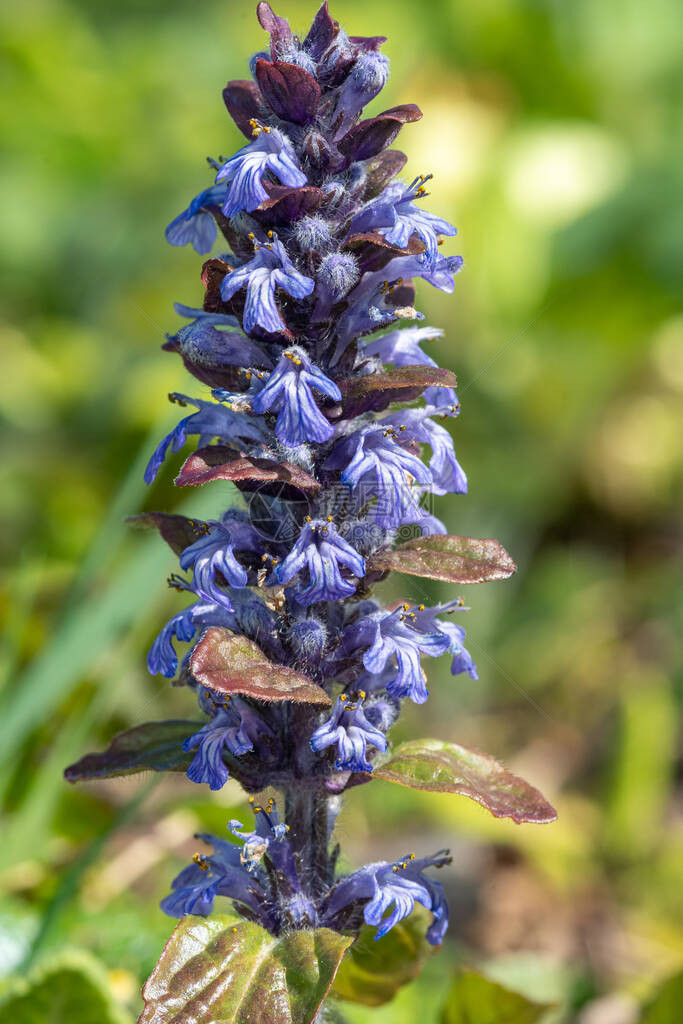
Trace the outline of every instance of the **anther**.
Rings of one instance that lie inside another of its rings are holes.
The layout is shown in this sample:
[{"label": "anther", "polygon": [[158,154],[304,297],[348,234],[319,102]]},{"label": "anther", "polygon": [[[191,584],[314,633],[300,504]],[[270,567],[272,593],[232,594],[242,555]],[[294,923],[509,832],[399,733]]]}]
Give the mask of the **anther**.
[{"label": "anther", "polygon": [[340,701],[344,702],[347,700],[347,696],[345,693],[340,695]]},{"label": "anther", "polygon": [[326,517],[326,521],[329,523],[332,523],[333,521],[333,517],[330,515]]}]

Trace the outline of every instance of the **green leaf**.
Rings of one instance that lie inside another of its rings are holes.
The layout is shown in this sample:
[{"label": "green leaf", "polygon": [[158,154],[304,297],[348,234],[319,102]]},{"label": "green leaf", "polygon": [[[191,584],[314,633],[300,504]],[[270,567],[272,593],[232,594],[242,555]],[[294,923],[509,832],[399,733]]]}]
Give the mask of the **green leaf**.
[{"label": "green leaf", "polygon": [[474,971],[462,970],[453,985],[442,1014],[441,1024],[535,1024],[550,1008],[550,1004],[539,1004],[488,979]]},{"label": "green leaf", "polygon": [[181,750],[183,741],[198,731],[203,723],[183,720],[146,723],[117,734],[104,752],[87,754],[64,771],[66,781],[73,782],[87,779],[115,777],[148,770],[159,771],[185,771],[194,755]]},{"label": "green leaf", "polygon": [[25,979],[11,980],[0,998],[0,1019],[12,1024],[128,1024],[129,1019],[113,1001],[108,991],[106,974],[97,961],[86,952],[72,951],[61,955],[44,963]]},{"label": "green leaf", "polygon": [[387,935],[375,941],[376,927],[364,926],[359,936],[346,953],[334,982],[332,996],[368,1006],[379,1006],[392,999],[399,988],[415,979],[419,973],[425,960],[435,949],[427,942],[425,935],[432,917],[426,909],[418,905],[410,916],[393,927]]},{"label": "green leaf", "polygon": [[367,564],[368,572],[384,572],[391,571],[453,583],[468,584],[507,579],[516,571],[516,566],[506,550],[495,539],[479,539],[438,534],[411,539],[393,550],[379,551],[369,558]]},{"label": "green leaf", "polygon": [[535,787],[509,772],[491,756],[445,741],[430,739],[405,742],[396,748],[389,760],[376,766],[371,776],[412,788],[434,792],[451,793],[466,796],[478,802],[498,818],[510,817],[515,822],[549,823],[557,818],[556,812]]},{"label": "green leaf", "polygon": [[640,1024],[680,1024],[683,1004],[683,970],[665,981],[651,1000],[645,1007]]},{"label": "green leaf", "polygon": [[332,702],[324,690],[308,677],[288,667],[270,662],[257,644],[242,636],[233,634],[225,627],[210,627],[193,650],[190,660],[191,673],[200,683],[220,693],[239,694],[265,701],[291,701],[327,705]]},{"label": "green leaf", "polygon": [[146,1006],[137,1024],[261,1024],[310,1024],[328,993],[344,953],[353,939],[327,929],[294,931],[276,938],[260,926],[235,916],[223,915],[211,917],[186,916],[176,927],[143,991]]}]

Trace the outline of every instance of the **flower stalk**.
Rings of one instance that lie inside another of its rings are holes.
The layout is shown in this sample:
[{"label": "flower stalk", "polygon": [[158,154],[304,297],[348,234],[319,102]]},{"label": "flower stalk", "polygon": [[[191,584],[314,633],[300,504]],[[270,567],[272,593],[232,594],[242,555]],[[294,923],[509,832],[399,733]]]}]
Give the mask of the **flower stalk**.
[{"label": "flower stalk", "polygon": [[208,160],[213,179],[167,227],[171,245],[190,245],[203,256],[201,305],[175,305],[185,322],[165,344],[198,382],[194,394],[169,396],[187,411],[151,456],[144,479],[151,485],[164,463],[194,438],[197,443],[175,479],[180,487],[232,481],[243,501],[207,523],[158,512],[140,518],[157,527],[180,559],[170,585],[191,601],[164,626],[149,652],[148,669],[185,687],[195,702],[197,720],[149,723],[116,738],[106,753],[87,757],[66,772],[71,779],[141,770],[185,770],[191,782],[219,790],[231,776],[251,795],[247,821],[230,821],[226,836],[202,836],[193,861],[178,875],[161,907],[171,916],[210,915],[224,906],[275,938],[316,928],[355,936],[365,923],[381,938],[421,904],[432,914],[426,941],[440,945],[449,921],[444,889],[433,874],[450,862],[448,851],[377,862],[339,875],[333,831],[345,791],[378,778],[438,791],[467,793],[499,815],[527,821],[551,821],[554,813],[538,793],[485,756],[433,740],[392,749],[389,733],[407,700],[422,705],[430,696],[424,662],[449,654],[452,674],[478,678],[459,619],[466,610],[462,597],[430,608],[407,600],[387,608],[373,591],[390,571],[462,584],[507,578],[516,567],[498,542],[451,536],[432,510],[434,496],[467,493],[467,478],[455,454],[451,429],[460,409],[453,372],[439,368],[421,346],[443,333],[422,323],[417,286],[452,292],[463,258],[440,251],[457,229],[427,208],[429,174],[399,181],[407,157],[392,145],[404,126],[422,117],[411,103],[363,118],[363,107],[380,93],[389,75],[382,37],[347,36],[323,2],[307,34],[300,37],[263,1],[256,11],[271,44],[251,60],[252,78],[228,83],[222,97],[247,141],[232,158]]}]

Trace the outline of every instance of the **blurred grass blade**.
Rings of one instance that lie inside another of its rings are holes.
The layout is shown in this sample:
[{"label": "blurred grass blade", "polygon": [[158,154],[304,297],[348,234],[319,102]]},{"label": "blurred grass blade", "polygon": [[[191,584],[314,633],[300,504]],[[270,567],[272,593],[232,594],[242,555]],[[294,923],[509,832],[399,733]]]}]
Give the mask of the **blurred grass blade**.
[{"label": "blurred grass blade", "polygon": [[[148,538],[131,540],[131,551],[113,574],[111,581],[99,594],[87,593],[82,601],[71,609],[41,653],[16,681],[13,699],[7,696],[3,718],[0,722],[0,767],[6,767],[12,760],[26,738],[35,727],[44,722],[93,665],[148,607],[151,600],[160,593],[160,583],[168,569],[170,555],[155,535]],[[200,516],[215,506],[215,496],[206,494],[193,496],[192,506],[194,514]]]},{"label": "blurred grass blade", "polygon": [[39,929],[28,953],[23,968],[28,968],[48,939],[60,914],[77,893],[81,879],[84,873],[96,860],[105,844],[116,831],[133,819],[159,781],[158,777],[152,777],[139,790],[134,797],[121,807],[118,813],[109,826],[97,835],[78,858],[62,875],[56,891],[44,911]]}]

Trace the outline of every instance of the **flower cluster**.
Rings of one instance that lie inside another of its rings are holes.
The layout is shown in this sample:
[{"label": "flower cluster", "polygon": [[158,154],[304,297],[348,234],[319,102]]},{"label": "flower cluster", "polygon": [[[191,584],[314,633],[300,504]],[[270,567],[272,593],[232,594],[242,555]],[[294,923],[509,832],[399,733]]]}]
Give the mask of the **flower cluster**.
[{"label": "flower cluster", "polygon": [[455,541],[430,511],[431,495],[465,494],[468,481],[455,453],[449,424],[459,412],[454,375],[436,365],[421,347],[443,332],[425,325],[416,304],[416,281],[450,293],[463,259],[440,253],[440,245],[457,230],[427,208],[428,173],[402,183],[405,155],[391,146],[402,128],[422,115],[409,103],[363,118],[363,107],[380,93],[389,75],[382,37],[347,36],[322,3],[307,34],[300,38],[262,1],[256,12],[271,44],[251,61],[251,78],[228,83],[222,94],[228,111],[248,141],[229,159],[208,161],[214,178],[167,228],[167,240],[209,256],[202,269],[202,307],[175,305],[185,322],[163,347],[179,355],[198,384],[193,396],[171,394],[171,401],[190,409],[149,458],[145,479],[152,484],[166,459],[197,439],[175,482],[182,487],[230,479],[240,490],[243,504],[206,523],[158,512],[148,515],[180,558],[170,586],[192,598],[162,629],[149,651],[148,668],[195,692],[198,721],[157,723],[135,730],[115,754],[137,767],[185,769],[189,780],[219,791],[231,776],[253,795],[272,787],[282,794],[283,823],[273,800],[252,796],[254,828],[230,821],[230,838],[201,836],[214,847],[180,873],[162,907],[171,916],[210,913],[217,898],[231,899],[237,911],[275,934],[318,925],[353,931],[367,923],[382,937],[420,903],[433,913],[427,940],[440,944],[449,918],[442,886],[427,871],[447,864],[448,854],[375,863],[340,877],[331,838],[344,790],[371,779],[389,755],[389,732],[407,700],[421,705],[429,698],[423,661],[449,654],[452,672],[478,677],[456,617],[465,609],[462,599],[427,607],[406,602],[386,608],[371,592],[391,568],[437,579],[470,582],[441,564]]},{"label": "flower cluster", "polygon": [[[252,80],[230,82],[223,93],[227,109],[249,141],[227,161],[209,161],[215,178],[167,228],[167,241],[209,254],[220,232],[226,242],[203,266],[204,307],[175,306],[189,321],[165,346],[180,354],[188,371],[211,389],[212,399],[172,395],[172,400],[195,407],[161,443],[151,458],[145,479],[153,481],[165,457],[196,436],[203,466],[228,468],[245,499],[245,509],[201,525],[198,537],[180,549],[181,576],[171,584],[194,595],[194,603],[171,619],[150,649],[149,670],[171,677],[179,670],[175,642],[201,641],[212,626],[256,644],[274,665],[305,672],[333,703],[330,712],[294,708],[288,717],[248,686],[227,697],[195,674],[192,650],[184,658],[179,678],[197,691],[206,720],[182,745],[193,756],[186,773],[191,780],[219,790],[232,773],[256,789],[274,785],[284,790],[287,827],[280,824],[273,804],[255,808],[255,831],[229,823],[243,847],[212,837],[213,855],[201,856],[177,878],[163,908],[170,914],[209,913],[217,896],[227,896],[272,932],[311,923],[342,927],[362,916],[382,936],[419,902],[433,911],[429,941],[440,943],[449,918],[441,886],[423,873],[446,862],[447,856],[374,864],[339,880],[327,847],[338,795],[358,772],[368,778],[405,700],[421,704],[429,698],[421,659],[451,653],[453,673],[477,673],[464,644],[464,629],[449,618],[463,603],[387,609],[368,596],[378,577],[372,556],[391,547],[400,528],[418,536],[446,532],[428,510],[425,496],[467,492],[467,482],[444,421],[460,411],[452,380],[420,347],[442,332],[414,323],[424,318],[415,306],[415,279],[450,293],[462,259],[440,255],[440,244],[457,230],[426,207],[428,173],[406,184],[397,179],[406,157],[390,147],[403,125],[422,116],[411,104],[362,120],[362,108],[380,92],[389,74],[381,38],[347,37],[323,4],[303,40],[263,2],[258,17],[270,36],[270,48],[252,58]],[[298,833],[309,823],[302,801],[323,809],[323,837]],[[315,878],[301,868],[309,860],[304,845],[318,843]],[[264,482],[269,468],[282,487]],[[286,537],[280,527],[284,518],[294,526]]]}]

